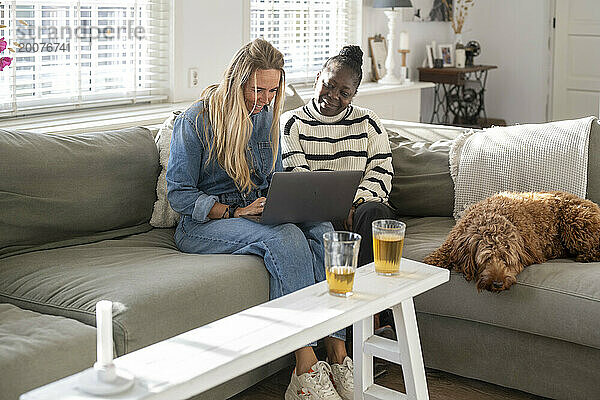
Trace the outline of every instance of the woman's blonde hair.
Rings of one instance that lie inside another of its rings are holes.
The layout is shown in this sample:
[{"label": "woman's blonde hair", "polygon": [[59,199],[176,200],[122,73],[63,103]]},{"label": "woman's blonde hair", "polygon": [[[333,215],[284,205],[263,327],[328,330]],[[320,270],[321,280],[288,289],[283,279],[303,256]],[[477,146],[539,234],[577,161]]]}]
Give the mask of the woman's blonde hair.
[{"label": "woman's blonde hair", "polygon": [[283,68],[284,62],[283,55],[268,42],[262,39],[256,39],[240,49],[235,55],[224,73],[222,81],[217,85],[211,85],[202,92],[200,99],[204,101],[204,108],[198,115],[195,121],[207,110],[213,133],[212,141],[209,136],[205,125],[204,134],[209,147],[208,161],[215,157],[220,165],[234,181],[239,189],[246,192],[256,186],[251,179],[249,165],[247,157],[247,149],[253,126],[248,109],[245,104],[243,92],[243,87],[257,70],[264,70],[273,69],[281,71],[278,90],[275,97],[272,123],[271,128],[271,147],[273,156],[271,170],[274,169],[279,149],[279,120],[283,103],[285,77]]}]

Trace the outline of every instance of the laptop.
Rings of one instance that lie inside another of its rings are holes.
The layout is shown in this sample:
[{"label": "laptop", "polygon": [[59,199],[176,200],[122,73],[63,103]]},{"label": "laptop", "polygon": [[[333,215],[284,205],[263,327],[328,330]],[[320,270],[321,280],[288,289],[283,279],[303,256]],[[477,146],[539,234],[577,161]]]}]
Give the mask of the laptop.
[{"label": "laptop", "polygon": [[275,172],[271,181],[262,215],[245,215],[241,217],[263,224],[270,224],[316,222],[344,220],[347,216],[359,184],[363,175],[363,171],[320,171],[310,172]]}]

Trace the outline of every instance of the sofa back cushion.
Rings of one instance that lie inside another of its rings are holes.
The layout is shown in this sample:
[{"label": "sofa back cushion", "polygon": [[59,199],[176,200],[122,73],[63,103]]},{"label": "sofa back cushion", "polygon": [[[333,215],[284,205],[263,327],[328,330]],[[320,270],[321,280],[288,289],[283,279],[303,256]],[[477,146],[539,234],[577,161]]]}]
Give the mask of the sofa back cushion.
[{"label": "sofa back cushion", "polygon": [[392,181],[392,188],[389,199],[390,204],[395,207],[399,214],[405,216],[452,216],[454,203],[454,185],[449,171],[448,156],[452,140],[444,139],[433,142],[420,142],[410,141],[403,138],[390,138],[394,174]]},{"label": "sofa back cushion", "polygon": [[131,128],[115,131],[66,135],[56,135],[0,130],[0,168],[2,175],[0,182],[0,257],[46,248],[60,247],[72,244],[88,243],[149,230],[148,222],[151,215],[159,166],[158,153],[150,131],[144,128]]},{"label": "sofa back cushion", "polygon": [[[394,176],[392,180],[392,189],[389,200],[391,205],[397,209],[400,215],[409,216],[452,216],[454,204],[454,186],[449,169],[448,156],[453,140],[445,139],[434,141],[419,140],[414,142],[395,133],[390,138],[394,170]],[[588,157],[588,169],[587,198],[600,205],[600,122],[597,118],[592,123],[590,134]]]},{"label": "sofa back cushion", "polygon": [[302,98],[291,84],[287,84],[285,90],[285,97],[284,104],[282,109],[282,113],[304,106],[305,104]]},{"label": "sofa back cushion", "polygon": [[588,154],[588,171],[587,194],[587,198],[600,205],[600,124],[598,118],[592,122],[590,133],[590,136]]}]

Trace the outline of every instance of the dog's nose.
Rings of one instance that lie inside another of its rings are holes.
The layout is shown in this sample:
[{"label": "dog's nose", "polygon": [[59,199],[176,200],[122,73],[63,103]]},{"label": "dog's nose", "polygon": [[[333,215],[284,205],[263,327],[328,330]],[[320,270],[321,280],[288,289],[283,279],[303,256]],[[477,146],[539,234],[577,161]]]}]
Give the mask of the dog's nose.
[{"label": "dog's nose", "polygon": [[493,281],[493,283],[492,283],[494,288],[498,289],[502,288],[503,284],[503,282],[501,281]]}]

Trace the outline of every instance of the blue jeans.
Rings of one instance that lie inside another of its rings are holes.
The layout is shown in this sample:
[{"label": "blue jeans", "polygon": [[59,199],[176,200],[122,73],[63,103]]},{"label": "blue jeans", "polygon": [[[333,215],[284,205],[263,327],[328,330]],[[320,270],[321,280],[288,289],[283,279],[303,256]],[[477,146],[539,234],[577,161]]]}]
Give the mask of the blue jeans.
[{"label": "blue jeans", "polygon": [[[311,285],[326,279],[324,265],[323,234],[334,229],[329,222],[319,223],[263,225],[242,218],[220,219],[199,223],[188,216],[183,216],[175,232],[175,241],[179,249],[184,252],[202,254],[233,254],[256,255],[262,257],[270,277],[270,289],[269,298],[274,299]],[[345,340],[345,330],[340,330],[330,336]]]}]

